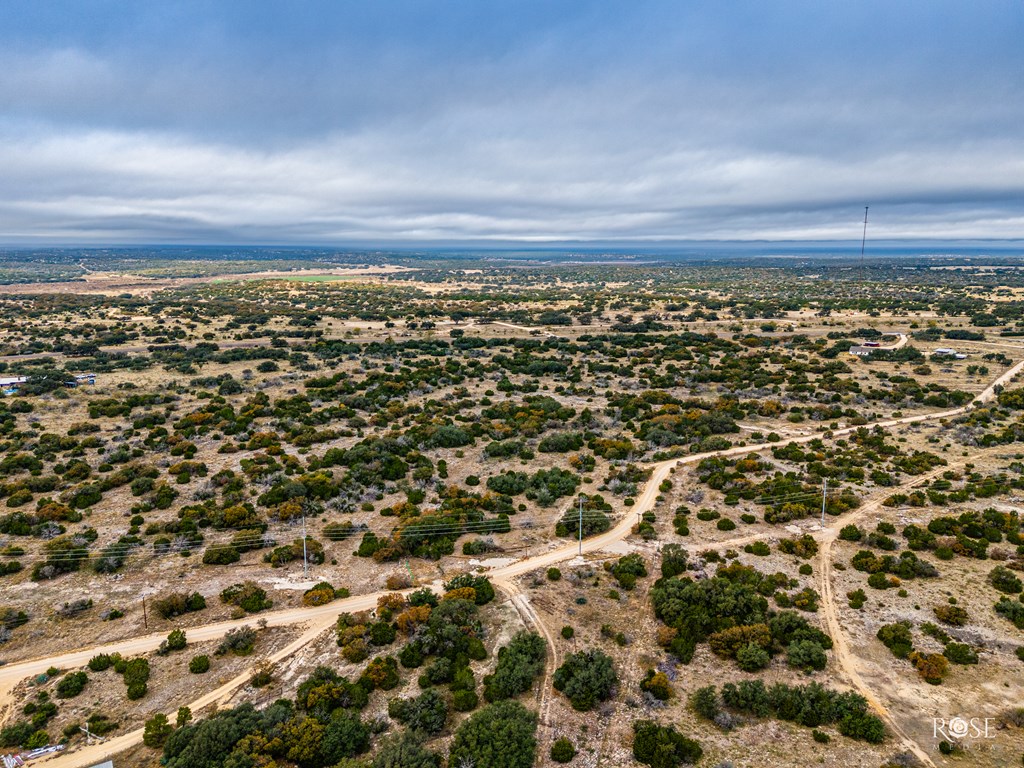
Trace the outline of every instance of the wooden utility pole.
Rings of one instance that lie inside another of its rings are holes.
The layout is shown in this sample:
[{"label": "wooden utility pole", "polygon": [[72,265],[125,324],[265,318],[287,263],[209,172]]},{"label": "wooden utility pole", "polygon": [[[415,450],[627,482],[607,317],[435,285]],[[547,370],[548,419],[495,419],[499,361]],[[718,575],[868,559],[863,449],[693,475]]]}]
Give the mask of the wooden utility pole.
[{"label": "wooden utility pole", "polygon": [[578,525],[579,547],[578,553],[582,556],[582,528],[583,496],[584,495],[580,494],[579,499],[579,516]]},{"label": "wooden utility pole", "polygon": [[822,502],[821,515],[821,527],[824,528],[825,526],[825,514],[826,510],[827,490],[827,478],[824,478],[823,481]]},{"label": "wooden utility pole", "polygon": [[308,581],[308,567],[307,550],[306,527],[306,521],[304,512],[303,510],[302,523],[303,556],[304,574],[304,579]]}]

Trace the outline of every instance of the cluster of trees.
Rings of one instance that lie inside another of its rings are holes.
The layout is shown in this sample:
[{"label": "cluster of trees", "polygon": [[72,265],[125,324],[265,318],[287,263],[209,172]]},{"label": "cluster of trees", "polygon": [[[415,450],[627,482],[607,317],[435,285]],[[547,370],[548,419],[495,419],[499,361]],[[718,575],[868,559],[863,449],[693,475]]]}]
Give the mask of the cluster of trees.
[{"label": "cluster of trees", "polygon": [[[1002,512],[990,507],[980,513],[970,509],[956,516],[947,515],[934,517],[925,529],[913,524],[905,527],[902,532],[912,550],[930,550],[941,559],[948,560],[957,555],[979,559],[987,559],[989,546],[1005,541],[1018,547],[1024,544],[1020,532],[1021,520],[1017,512]],[[979,485],[985,482],[979,477]]]},{"label": "cluster of trees", "polygon": [[[118,653],[112,654],[100,654],[91,658],[88,663],[89,670],[98,673],[113,668],[116,673],[121,675],[127,688],[127,697],[132,700],[143,698],[147,694],[150,671],[149,661],[144,657],[139,657],[128,659],[123,657]],[[180,637],[173,632],[174,637],[165,642],[175,644],[173,650],[178,650],[183,647],[185,642],[184,633],[180,633]],[[82,676],[82,686],[87,679]],[[85,672],[75,673],[85,676]]]},{"label": "cluster of trees", "polygon": [[539,469],[530,476],[525,473],[509,470],[502,474],[489,477],[486,484],[489,490],[511,497],[523,494],[543,507],[549,506],[562,497],[574,495],[580,484],[580,477],[574,473],[556,467],[548,469]]},{"label": "cluster of trees", "polygon": [[[780,585],[788,585],[791,581],[783,574],[768,576],[751,567],[735,564],[720,567],[715,577],[696,581],[684,576],[663,577],[652,587],[651,596],[656,617],[668,625],[659,632],[659,642],[684,663],[689,663],[698,643],[707,642],[711,650],[721,657],[735,659],[740,667],[748,672],[767,667],[774,655],[784,651],[790,665],[808,671],[824,669],[827,661],[826,651],[832,648],[832,639],[792,611],[770,612],[765,595],[773,594]],[[682,573],[674,563],[668,572]]]},{"label": "cluster of trees", "polygon": [[[885,555],[880,557],[870,550],[861,550],[851,558],[851,565],[857,570],[869,574],[868,584],[873,587],[883,589],[899,585],[899,579],[934,578],[940,576],[937,568],[929,562],[919,557],[912,551],[904,551],[899,556]],[[886,579],[887,574],[894,575],[897,579]]]},{"label": "cluster of trees", "polygon": [[[0,747],[12,748],[19,747],[30,749],[46,746],[51,742],[47,726],[52,719],[57,716],[59,709],[57,704],[51,700],[50,691],[41,690],[21,708],[21,714],[27,718],[5,725],[0,731]],[[68,692],[75,696],[84,686],[86,681],[76,679]],[[50,670],[54,674],[46,676],[60,675],[60,670]],[[60,690],[53,691],[60,697]],[[61,678],[58,687],[65,682]]]},{"label": "cluster of trees", "polygon": [[768,687],[760,680],[747,680],[737,683],[727,683],[719,689],[715,686],[707,686],[694,691],[689,702],[697,714],[728,730],[735,722],[728,714],[735,713],[761,718],[772,717],[812,728],[835,723],[844,736],[879,744],[885,737],[885,727],[881,719],[869,711],[866,699],[858,694],[851,692],[840,693],[815,683],[793,687],[780,682]]},{"label": "cluster of trees", "polygon": [[[936,685],[941,683],[948,670],[950,660],[957,659],[957,663],[971,663],[960,660],[968,658],[960,644],[952,644],[947,641],[946,654],[929,654],[914,650],[910,621],[902,621],[881,626],[877,633],[877,637],[897,658],[909,660],[926,682]],[[975,654],[973,663],[978,662]]]},{"label": "cluster of trees", "polygon": [[[197,722],[179,717],[177,728],[170,727],[161,714],[147,722],[147,746],[163,749],[162,762],[169,767],[210,768],[221,765],[252,764],[276,759],[311,768],[337,766],[368,751],[379,728],[359,715],[378,686],[372,679],[371,668],[354,684],[327,667],[320,667],[298,687],[294,700],[280,699],[260,712],[247,703]],[[536,716],[513,699],[496,701],[468,717],[454,732],[448,759],[450,765],[472,764],[481,768],[528,767],[534,762]],[[389,716],[406,727],[403,732],[381,739],[369,767],[375,768],[439,768],[442,758],[425,747],[424,740],[439,734],[445,729],[449,712],[447,700],[434,688],[429,688],[416,697],[392,699],[388,707]]]}]

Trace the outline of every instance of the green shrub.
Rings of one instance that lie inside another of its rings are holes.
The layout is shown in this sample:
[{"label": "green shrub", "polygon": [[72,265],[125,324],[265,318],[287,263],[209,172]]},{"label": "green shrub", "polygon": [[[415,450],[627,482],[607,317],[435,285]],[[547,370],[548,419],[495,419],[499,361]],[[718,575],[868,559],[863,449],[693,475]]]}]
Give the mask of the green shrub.
[{"label": "green shrub", "polygon": [[240,561],[240,554],[236,548],[225,545],[212,545],[204,551],[202,562],[208,565],[228,565]]},{"label": "green shrub", "polygon": [[598,649],[590,649],[569,655],[563,664],[555,672],[553,682],[555,689],[565,694],[569,699],[574,709],[581,711],[587,711],[593,708],[596,704],[609,698],[617,682],[617,678],[611,658]]},{"label": "green shrub", "polygon": [[459,589],[470,587],[474,589],[474,601],[476,605],[481,606],[486,604],[495,598],[495,591],[489,580],[484,576],[476,576],[468,574],[460,574],[444,584],[445,591],[450,592]]},{"label": "green shrub", "polygon": [[[885,737],[884,722],[868,711],[867,701],[855,693],[839,693],[815,683],[802,686],[791,686],[781,683],[774,684],[770,689],[760,680],[746,680],[738,683],[726,683],[721,690],[721,702],[729,709],[757,717],[771,716],[809,727],[836,723],[841,733],[852,738],[879,744]],[[713,709],[715,689],[712,685],[703,707]]]},{"label": "green shrub", "polygon": [[813,640],[799,640],[790,643],[787,649],[787,662],[790,666],[801,669],[806,672],[823,670],[827,663],[827,657],[821,645]]},{"label": "green shrub", "polygon": [[636,760],[653,768],[672,768],[681,764],[695,764],[701,758],[703,751],[699,743],[678,733],[673,726],[661,726],[649,720],[641,720],[633,723],[634,737],[632,751]]},{"label": "green shrub", "polygon": [[656,699],[660,701],[667,701],[673,696],[673,690],[667,676],[663,672],[658,672],[652,669],[648,669],[639,686],[642,691],[649,693]]},{"label": "green shrub", "polygon": [[189,671],[194,674],[205,674],[210,668],[210,663],[208,655],[197,655],[190,660],[189,665]]},{"label": "green shrub", "polygon": [[750,672],[754,672],[767,667],[770,662],[770,656],[767,650],[760,645],[753,643],[749,643],[737,650],[736,657],[738,664],[743,671]]},{"label": "green shrub", "polygon": [[989,574],[988,579],[990,584],[999,591],[1009,594],[1016,594],[1021,593],[1024,588],[1021,579],[1016,576],[1012,571],[1004,566],[996,566]]},{"label": "green shrub", "polygon": [[633,553],[622,557],[614,564],[606,563],[605,567],[613,576],[621,587],[626,590],[632,590],[635,585],[636,579],[640,577],[646,577],[648,573],[643,556],[637,553]]},{"label": "green shrub", "polygon": [[273,603],[267,596],[267,592],[252,581],[246,581],[239,584],[235,584],[223,590],[220,595],[222,602],[239,607],[247,613],[256,613],[271,608]]},{"label": "green shrub", "polygon": [[1014,624],[1019,629],[1024,629],[1024,604],[1018,601],[1014,601],[1006,597],[1001,597],[994,607],[996,613]]},{"label": "green shrub", "polygon": [[136,658],[127,661],[124,667],[123,678],[127,689],[127,695],[129,699],[134,700],[142,698],[147,693],[147,684],[150,674],[150,666],[148,660],[144,658]]},{"label": "green shrub", "polygon": [[950,642],[945,647],[943,654],[952,663],[964,665],[973,665],[979,663],[979,657],[976,651],[968,645],[962,643]]},{"label": "green shrub", "polygon": [[863,535],[862,531],[854,524],[850,524],[841,528],[838,539],[846,541],[855,542],[862,540]]},{"label": "green shrub", "polygon": [[885,625],[879,628],[876,634],[877,638],[898,658],[905,658],[913,651],[913,641],[909,622],[904,621]]},{"label": "green shrub", "polygon": [[453,709],[460,712],[471,711],[477,707],[479,699],[475,691],[471,690],[458,690],[453,693]]},{"label": "green shrub", "polygon": [[575,756],[577,751],[573,743],[568,739],[563,737],[558,739],[552,743],[550,754],[553,761],[559,763],[569,763]]},{"label": "green shrub", "polygon": [[220,656],[230,653],[240,656],[250,655],[254,650],[257,637],[256,631],[248,626],[228,630],[214,654]]},{"label": "green shrub", "polygon": [[484,678],[484,698],[489,702],[515,697],[530,689],[535,678],[544,672],[547,649],[544,639],[539,634],[522,631],[513,637],[507,645],[499,649],[497,663],[494,673]]},{"label": "green shrub", "polygon": [[88,663],[89,669],[95,672],[102,672],[114,665],[115,660],[113,656],[106,654],[98,654],[90,659]]},{"label": "green shrub", "polygon": [[7,747],[12,747],[25,746],[35,732],[31,724],[27,722],[20,722],[4,727],[0,732],[0,746]]},{"label": "green shrub", "polygon": [[369,624],[368,635],[368,639],[370,643],[376,646],[381,646],[390,645],[395,639],[397,635],[396,629],[389,623],[385,621],[380,621]]},{"label": "green shrub", "polygon": [[43,729],[39,729],[32,734],[24,744],[27,749],[36,749],[46,747],[50,742],[49,734]]},{"label": "green shrub", "polygon": [[877,572],[870,575],[867,582],[869,586],[875,589],[884,590],[889,588],[893,585],[889,577],[885,573]]},{"label": "green shrub", "polygon": [[451,743],[449,765],[472,765],[476,768],[531,768],[535,760],[536,742],[535,735],[537,716],[512,699],[496,702],[473,714],[460,725]]},{"label": "green shrub", "polygon": [[965,626],[969,621],[969,614],[964,608],[954,605],[940,605],[932,608],[937,618],[944,623],[954,626]]},{"label": "green shrub", "polygon": [[202,610],[207,608],[205,598],[196,591],[190,594],[182,593],[174,593],[153,601],[152,605],[159,615],[166,620],[187,613]]},{"label": "green shrub", "polygon": [[187,645],[186,635],[184,631],[176,629],[172,631],[164,641],[163,640],[157,650],[157,655],[166,655],[171,652],[176,651],[183,650]]},{"label": "green shrub", "polygon": [[923,633],[935,639],[944,645],[951,642],[951,637],[943,630],[935,624],[931,622],[923,622],[920,628]]},{"label": "green shrub", "polygon": [[155,749],[162,748],[174,729],[169,722],[167,716],[162,713],[158,713],[145,722],[143,737],[143,743],[148,747]]},{"label": "green shrub", "polygon": [[399,698],[393,699],[388,703],[388,713],[390,717],[407,726],[410,730],[432,735],[438,734],[444,728],[448,714],[448,708],[444,699],[436,690],[428,689],[417,697],[408,699]]},{"label": "green shrub", "polygon": [[137,700],[142,698],[146,695],[148,688],[147,683],[136,683],[128,686],[126,695],[129,700]]},{"label": "green shrub", "polygon": [[720,710],[720,705],[718,693],[715,686],[711,685],[698,689],[691,694],[689,701],[689,705],[698,715],[707,720],[714,721]]},{"label": "green shrub", "polygon": [[58,697],[63,699],[72,698],[80,694],[89,680],[85,672],[79,671],[70,673],[62,678],[58,683],[56,687],[56,693]]}]

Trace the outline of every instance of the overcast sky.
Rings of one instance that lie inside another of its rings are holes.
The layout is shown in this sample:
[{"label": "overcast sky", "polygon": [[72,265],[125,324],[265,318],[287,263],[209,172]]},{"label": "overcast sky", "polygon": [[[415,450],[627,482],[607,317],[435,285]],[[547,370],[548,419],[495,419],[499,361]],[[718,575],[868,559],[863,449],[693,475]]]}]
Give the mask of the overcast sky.
[{"label": "overcast sky", "polygon": [[6,0],[0,6],[0,242],[328,244],[498,240],[859,239],[864,205],[870,205],[873,237],[942,238],[1024,238],[1024,2],[1017,0],[714,1],[457,0],[122,2]]}]

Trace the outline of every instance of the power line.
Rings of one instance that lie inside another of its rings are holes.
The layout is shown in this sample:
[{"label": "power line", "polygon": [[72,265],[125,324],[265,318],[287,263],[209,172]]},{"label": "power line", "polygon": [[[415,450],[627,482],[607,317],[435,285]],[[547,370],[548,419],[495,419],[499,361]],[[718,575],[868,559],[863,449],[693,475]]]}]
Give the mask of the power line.
[{"label": "power line", "polygon": [[[465,533],[504,533],[504,520],[493,518],[478,521],[456,522],[424,526],[398,527],[386,535],[390,537],[424,537],[459,536]],[[177,554],[183,551],[192,551],[204,548],[208,551],[228,550],[248,547],[262,549],[280,545],[275,541],[266,544],[267,538],[275,539],[269,529],[263,534],[254,534],[233,538],[223,542],[190,541],[168,545],[166,549],[154,550],[152,555],[159,556]],[[28,563],[45,562],[83,562],[111,557],[126,556],[138,549],[149,549],[155,542],[125,544],[111,544],[98,551],[89,551],[81,555],[70,552],[56,552],[49,555],[38,553],[16,558],[14,562]],[[354,528],[351,534],[339,538],[325,537],[330,541],[344,541],[372,531],[369,527],[362,529]],[[609,521],[609,515],[587,512],[580,518],[585,521]],[[531,521],[515,526],[510,525],[507,530],[535,528]],[[295,533],[286,529],[280,532]],[[561,515],[558,520],[562,520],[566,515]],[[304,543],[308,536],[301,539]]]},{"label": "power line", "polygon": [[[138,549],[153,548],[153,556],[158,557],[203,549],[214,552],[235,549],[264,549],[281,545],[274,534],[296,534],[294,527],[268,528],[261,533],[236,536],[225,541],[211,543],[204,540],[190,540],[169,544],[157,550],[154,542],[112,543],[97,551],[88,551],[82,555],[72,552],[36,553],[14,559],[14,563],[36,563],[86,562],[119,557],[126,558]],[[413,518],[403,526],[398,526],[385,535],[400,541],[404,538],[457,537],[468,533],[497,534],[536,527],[532,520],[513,526],[510,518],[495,518],[467,521],[444,521],[441,515],[429,515],[419,518]],[[809,491],[772,497],[761,497],[745,501],[764,506],[821,499],[821,492]],[[585,511],[581,508],[577,517],[578,523],[609,520],[609,515],[601,511]],[[372,531],[369,527],[361,528],[354,527],[344,536],[322,535],[329,541],[335,542],[348,540]],[[295,539],[304,543],[304,562],[308,563],[307,534]],[[439,517],[437,522],[426,525],[417,525],[416,520],[425,520]],[[570,513],[561,513],[555,522],[562,522]],[[507,519],[509,527],[503,531]]]}]

